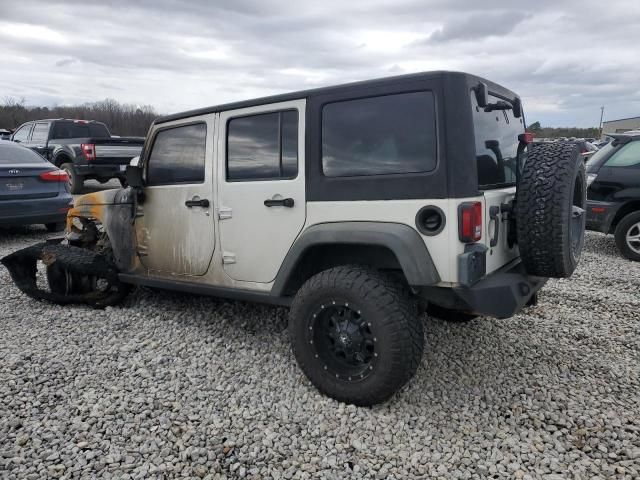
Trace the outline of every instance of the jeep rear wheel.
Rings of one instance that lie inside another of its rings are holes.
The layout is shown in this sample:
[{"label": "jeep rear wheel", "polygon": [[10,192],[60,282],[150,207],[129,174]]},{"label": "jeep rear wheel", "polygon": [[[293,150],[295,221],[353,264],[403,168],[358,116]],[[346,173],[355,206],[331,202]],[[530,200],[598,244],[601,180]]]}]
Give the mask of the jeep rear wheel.
[{"label": "jeep rear wheel", "polygon": [[640,212],[634,212],[623,217],[617,225],[615,231],[615,240],[618,248],[622,255],[628,259],[635,261],[640,261]]},{"label": "jeep rear wheel", "polygon": [[304,373],[320,391],[337,400],[363,406],[373,405],[387,400],[415,374],[421,360],[423,348],[423,325],[417,314],[416,305],[406,289],[389,277],[373,270],[357,266],[340,266],[322,272],[309,279],[297,293],[290,312],[289,332],[295,357]]},{"label": "jeep rear wheel", "polygon": [[523,263],[528,273],[535,276],[559,278],[569,277],[577,266],[584,242],[586,196],[585,167],[575,145],[567,143],[554,143],[552,144],[534,144],[530,146],[516,195],[516,217],[518,246]]}]

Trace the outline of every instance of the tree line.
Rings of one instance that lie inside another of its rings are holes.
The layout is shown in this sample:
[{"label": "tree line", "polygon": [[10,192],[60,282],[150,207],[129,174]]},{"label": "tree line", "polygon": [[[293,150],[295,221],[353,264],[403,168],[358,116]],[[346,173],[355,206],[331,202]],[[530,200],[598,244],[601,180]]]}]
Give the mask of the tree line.
[{"label": "tree line", "polygon": [[112,99],[106,99],[102,101],[72,106],[56,106],[52,107],[40,106],[27,106],[24,99],[17,99],[9,97],[4,99],[0,107],[0,128],[12,130],[25,122],[49,118],[64,118],[94,120],[105,123],[113,135],[126,136],[145,136],[153,120],[159,116],[153,107],[148,105],[142,106],[120,103]]},{"label": "tree line", "polygon": [[577,138],[600,138],[600,131],[597,127],[588,128],[566,127],[542,127],[540,122],[535,122],[527,126],[527,130],[539,138],[559,138],[563,137],[570,138],[574,137]]}]

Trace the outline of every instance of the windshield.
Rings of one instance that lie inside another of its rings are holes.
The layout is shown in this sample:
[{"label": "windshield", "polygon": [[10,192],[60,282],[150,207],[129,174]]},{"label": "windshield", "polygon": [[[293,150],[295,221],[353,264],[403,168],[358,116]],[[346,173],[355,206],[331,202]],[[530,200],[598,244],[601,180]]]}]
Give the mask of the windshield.
[{"label": "windshield", "polygon": [[617,147],[612,146],[612,143],[608,143],[590,157],[586,164],[586,168],[587,172],[592,172],[598,170],[601,165]]},{"label": "windshield", "polygon": [[[516,119],[512,109],[487,111],[478,106],[475,94],[471,92],[470,94],[474,127],[477,167],[479,189],[501,188],[515,185],[516,177],[516,164],[519,142],[518,136],[525,131],[522,116]],[[489,94],[489,103],[496,103],[504,100]]]}]

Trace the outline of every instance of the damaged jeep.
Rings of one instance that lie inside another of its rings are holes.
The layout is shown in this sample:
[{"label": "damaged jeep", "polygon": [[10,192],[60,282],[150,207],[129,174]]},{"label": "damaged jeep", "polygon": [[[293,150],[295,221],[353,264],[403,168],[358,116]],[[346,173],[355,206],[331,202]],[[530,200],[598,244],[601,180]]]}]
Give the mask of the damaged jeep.
[{"label": "damaged jeep", "polygon": [[534,144],[526,131],[522,103],[515,93],[492,82],[466,73],[429,72],[311,90],[200,109],[159,118],[151,127],[140,157],[127,168],[128,188],[84,195],[68,214],[65,237],[17,251],[2,260],[18,287],[29,296],[61,303],[81,302],[98,308],[119,303],[136,285],[281,305],[290,308],[288,329],[295,357],[305,374],[320,391],[338,400],[359,405],[372,405],[389,399],[415,374],[423,354],[423,311],[451,321],[466,321],[483,315],[507,319],[533,303],[547,279],[569,277],[578,264],[584,240],[586,191],[584,166],[573,144]]}]

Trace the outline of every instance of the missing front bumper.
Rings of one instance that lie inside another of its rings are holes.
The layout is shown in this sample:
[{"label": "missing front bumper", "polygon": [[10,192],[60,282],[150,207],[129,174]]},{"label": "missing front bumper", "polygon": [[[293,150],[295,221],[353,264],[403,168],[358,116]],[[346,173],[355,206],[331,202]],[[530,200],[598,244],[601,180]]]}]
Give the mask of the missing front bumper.
[{"label": "missing front bumper", "polygon": [[[13,253],[3,258],[1,262],[9,271],[13,281],[21,291],[32,298],[46,300],[60,304],[83,303],[99,309],[120,302],[129,291],[129,287],[118,280],[118,272],[114,264],[105,256],[87,249],[62,244],[58,241],[39,243]],[[38,260],[46,266],[48,289],[43,288],[38,281]]]}]

